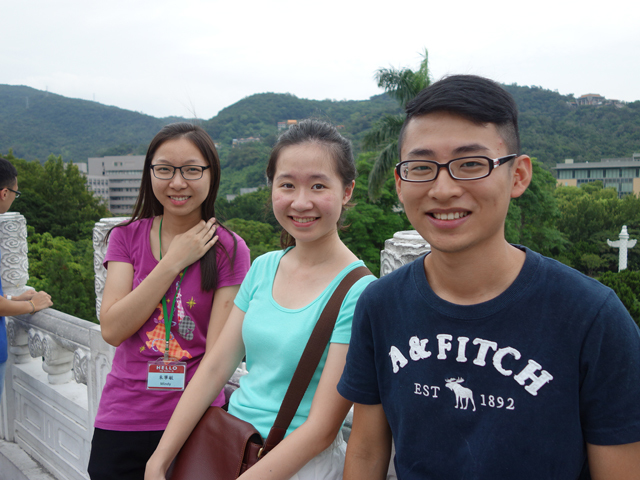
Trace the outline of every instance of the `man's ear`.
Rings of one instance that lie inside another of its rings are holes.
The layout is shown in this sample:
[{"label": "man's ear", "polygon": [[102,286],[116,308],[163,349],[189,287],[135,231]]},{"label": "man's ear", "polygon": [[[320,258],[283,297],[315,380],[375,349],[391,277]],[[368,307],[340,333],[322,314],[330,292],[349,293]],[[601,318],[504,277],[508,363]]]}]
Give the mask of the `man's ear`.
[{"label": "man's ear", "polygon": [[396,187],[396,191],[400,202],[403,203],[403,200],[401,190],[402,181],[398,175],[397,171],[394,170],[394,175]]},{"label": "man's ear", "polygon": [[518,198],[525,192],[532,180],[532,163],[530,157],[525,155],[521,155],[512,161],[514,162],[512,169],[512,183],[511,198]]}]

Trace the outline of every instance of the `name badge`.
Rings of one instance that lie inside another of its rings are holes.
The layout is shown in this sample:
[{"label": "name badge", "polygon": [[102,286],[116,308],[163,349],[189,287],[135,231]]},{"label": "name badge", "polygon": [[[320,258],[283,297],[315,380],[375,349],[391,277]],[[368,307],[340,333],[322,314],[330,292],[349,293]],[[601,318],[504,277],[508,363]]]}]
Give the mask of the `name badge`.
[{"label": "name badge", "polygon": [[162,358],[161,360],[148,362],[148,367],[147,390],[176,391],[183,391],[185,387],[186,371],[186,362],[165,362]]}]

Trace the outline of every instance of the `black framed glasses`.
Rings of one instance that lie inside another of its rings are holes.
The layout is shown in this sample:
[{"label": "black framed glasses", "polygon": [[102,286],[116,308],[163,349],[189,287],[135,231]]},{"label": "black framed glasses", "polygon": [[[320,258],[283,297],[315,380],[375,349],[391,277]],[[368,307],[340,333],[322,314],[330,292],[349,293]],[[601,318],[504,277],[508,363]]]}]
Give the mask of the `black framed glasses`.
[{"label": "black framed glasses", "polygon": [[152,165],[150,167],[155,177],[162,180],[169,180],[173,178],[176,170],[179,170],[182,176],[186,180],[197,180],[201,179],[205,170],[210,168],[210,166],[189,165],[185,165],[178,167],[166,164],[158,164]]},{"label": "black framed glasses", "polygon": [[4,187],[8,190],[14,193],[16,199],[20,197],[21,196],[21,192],[20,191],[11,189],[12,188]]},{"label": "black framed glasses", "polygon": [[437,177],[441,168],[446,168],[453,179],[460,180],[475,180],[487,177],[491,174],[492,170],[517,157],[515,153],[495,159],[484,156],[472,156],[456,158],[444,164],[429,160],[408,160],[401,162],[396,165],[396,171],[398,175],[403,181],[412,182],[429,182],[434,181]]}]

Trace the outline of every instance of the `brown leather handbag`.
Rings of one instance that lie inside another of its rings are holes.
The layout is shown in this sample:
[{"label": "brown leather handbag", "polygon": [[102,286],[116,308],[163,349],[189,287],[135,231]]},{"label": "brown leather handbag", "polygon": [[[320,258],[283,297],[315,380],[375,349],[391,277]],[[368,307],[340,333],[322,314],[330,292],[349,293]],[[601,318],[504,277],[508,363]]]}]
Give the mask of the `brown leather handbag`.
[{"label": "brown leather handbag", "polygon": [[354,283],[364,276],[371,274],[367,267],[358,267],[347,274],[332,295],[315,326],[295,371],[273,426],[264,442],[258,431],[249,423],[237,418],[218,407],[209,407],[179,452],[167,478],[171,480],[230,480],[238,477],[276,446],[283,439],[312,378],[314,372],[329,341],[341,306],[346,294]]}]

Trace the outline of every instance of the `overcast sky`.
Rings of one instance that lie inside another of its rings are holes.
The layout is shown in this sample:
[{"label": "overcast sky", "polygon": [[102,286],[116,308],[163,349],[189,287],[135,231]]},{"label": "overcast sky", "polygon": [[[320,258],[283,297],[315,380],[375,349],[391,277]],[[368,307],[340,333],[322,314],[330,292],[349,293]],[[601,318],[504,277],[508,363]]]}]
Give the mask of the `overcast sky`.
[{"label": "overcast sky", "polygon": [[160,117],[172,115],[209,119],[221,109],[250,95],[265,92],[290,93],[305,99],[366,99],[380,92],[372,75],[381,67],[418,68],[422,51],[427,47],[433,80],[452,73],[477,73],[507,84],[534,85],[568,94],[598,93],[608,98],[629,101],[640,100],[640,6],[637,2],[619,0],[570,2],[543,0],[533,2],[460,0],[452,1],[407,0],[385,1],[224,0],[108,0],[99,2],[83,0],[0,0],[0,84],[25,85],[70,97],[91,100]]}]

